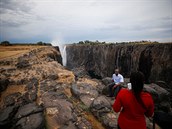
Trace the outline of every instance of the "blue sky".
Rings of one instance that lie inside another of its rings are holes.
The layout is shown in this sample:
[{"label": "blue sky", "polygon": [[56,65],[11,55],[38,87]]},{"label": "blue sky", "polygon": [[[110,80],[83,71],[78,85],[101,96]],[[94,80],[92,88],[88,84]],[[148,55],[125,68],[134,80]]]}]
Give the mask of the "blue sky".
[{"label": "blue sky", "polygon": [[95,41],[96,40],[110,42],[134,41],[147,40],[163,42],[172,42],[172,0],[0,0],[0,41],[7,40],[11,42],[39,42],[37,41],[50,42],[56,44],[72,43],[87,40]]}]

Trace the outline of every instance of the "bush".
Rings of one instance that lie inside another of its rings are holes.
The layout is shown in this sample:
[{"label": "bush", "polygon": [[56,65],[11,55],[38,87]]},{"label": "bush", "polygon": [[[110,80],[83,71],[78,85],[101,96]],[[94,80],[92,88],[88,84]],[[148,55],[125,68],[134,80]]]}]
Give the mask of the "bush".
[{"label": "bush", "polygon": [[3,46],[11,46],[11,45],[9,41],[2,41],[1,44]]},{"label": "bush", "polygon": [[41,41],[40,41],[36,43],[38,44],[37,45],[49,46],[53,46],[52,45],[51,43],[45,43]]}]

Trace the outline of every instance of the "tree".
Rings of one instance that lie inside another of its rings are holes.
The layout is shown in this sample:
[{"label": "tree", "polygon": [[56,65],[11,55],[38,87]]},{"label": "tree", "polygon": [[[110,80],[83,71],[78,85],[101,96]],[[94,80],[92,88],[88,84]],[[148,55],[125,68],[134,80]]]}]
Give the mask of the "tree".
[{"label": "tree", "polygon": [[10,46],[11,45],[9,41],[2,41],[1,44],[3,46]]},{"label": "tree", "polygon": [[43,45],[45,44],[41,41],[40,41],[36,43],[38,44],[36,45]]},{"label": "tree", "polygon": [[79,41],[79,44],[84,44],[84,42],[83,41]]}]

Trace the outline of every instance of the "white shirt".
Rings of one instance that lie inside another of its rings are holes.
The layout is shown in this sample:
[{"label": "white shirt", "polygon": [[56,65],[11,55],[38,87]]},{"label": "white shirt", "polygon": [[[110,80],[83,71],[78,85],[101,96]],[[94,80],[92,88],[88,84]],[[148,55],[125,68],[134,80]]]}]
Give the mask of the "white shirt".
[{"label": "white shirt", "polygon": [[124,79],[122,75],[120,74],[119,73],[117,77],[116,74],[113,74],[112,77],[113,81],[117,84],[125,81],[124,80]]}]

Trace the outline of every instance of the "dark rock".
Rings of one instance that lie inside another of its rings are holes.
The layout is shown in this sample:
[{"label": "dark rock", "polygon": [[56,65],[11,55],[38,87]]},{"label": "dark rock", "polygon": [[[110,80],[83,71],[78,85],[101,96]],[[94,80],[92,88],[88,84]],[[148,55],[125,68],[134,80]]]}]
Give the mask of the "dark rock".
[{"label": "dark rock", "polygon": [[21,118],[16,124],[14,128],[15,129],[44,129],[45,128],[45,124],[44,120],[43,113],[35,113],[37,114],[33,114],[26,117]]},{"label": "dark rock", "polygon": [[[51,104],[49,105],[48,103],[51,103],[51,101],[50,100],[67,99],[67,96],[63,93],[61,91],[58,90],[57,92],[47,92],[42,96],[42,99],[46,106],[47,105],[47,106],[53,106]],[[46,104],[47,103],[47,104]]]},{"label": "dark rock", "polygon": [[91,122],[89,122],[83,117],[81,117],[81,120],[76,123],[78,129],[92,129],[92,125],[89,123]]},{"label": "dark rock", "polygon": [[16,65],[17,68],[20,69],[29,67],[30,65],[28,60],[20,59],[18,63]]},{"label": "dark rock", "polygon": [[166,82],[162,81],[157,81],[156,84],[161,87],[165,89],[169,89],[170,88],[167,84]]},{"label": "dark rock", "polygon": [[112,79],[113,78],[107,77],[106,77],[102,79],[103,84],[107,86],[108,85],[113,82]]},{"label": "dark rock", "polygon": [[13,63],[13,61],[11,60],[1,60],[0,63],[0,65],[9,65]]},{"label": "dark rock", "polygon": [[89,95],[82,95],[81,94],[80,99],[88,108],[90,107],[92,103],[95,98],[94,98]]},{"label": "dark rock", "polygon": [[94,98],[96,98],[98,95],[98,90],[97,92],[96,87],[92,86],[91,84],[83,83],[79,83],[77,84],[73,84],[71,87],[71,91],[74,96],[79,97],[82,95],[89,95],[93,97]]},{"label": "dark rock", "polygon": [[28,104],[23,106],[18,109],[18,111],[15,116],[15,119],[19,119],[23,117],[30,116],[28,115],[34,114],[40,112],[44,111],[43,110],[42,107],[36,105],[36,103],[30,103]]},{"label": "dark rock", "polygon": [[9,80],[8,79],[4,79],[0,78],[0,92],[4,91],[7,87],[9,83]]},{"label": "dark rock", "polygon": [[149,84],[151,85],[146,84],[148,85],[144,85],[144,91],[149,92],[151,94],[155,104],[155,107],[159,109],[156,110],[161,110],[170,111],[170,100],[169,95],[170,93],[168,91],[161,87],[155,84]]},{"label": "dark rock", "polygon": [[72,71],[77,79],[79,76],[80,78],[85,77],[89,77],[88,74],[88,73],[85,69],[85,68],[81,66],[82,67],[72,69]]},{"label": "dark rock", "polygon": [[47,77],[49,78],[47,79],[54,80],[58,79],[58,75],[56,74],[52,74]]},{"label": "dark rock", "polygon": [[31,102],[36,101],[37,97],[37,92],[35,91],[30,93],[30,98]]},{"label": "dark rock", "polygon": [[117,118],[117,113],[116,115],[113,113],[107,113],[107,114],[103,116],[101,120],[102,120],[103,125],[108,129],[117,129],[117,122],[118,124],[117,120],[118,116]]},{"label": "dark rock", "polygon": [[102,93],[104,95],[109,95],[109,86],[107,85],[103,88]]},{"label": "dark rock", "polygon": [[29,89],[28,90],[37,88],[38,84],[38,80],[35,78],[33,78],[29,80],[27,85],[25,86]]},{"label": "dark rock", "polygon": [[67,101],[63,99],[60,99],[56,100],[48,100],[52,102],[45,102],[43,103],[46,108],[46,114],[52,116],[54,120],[55,120],[58,125],[62,126],[66,124],[71,121],[75,121],[75,119],[76,119],[72,113],[73,111],[73,105]]},{"label": "dark rock", "polygon": [[0,128],[2,128],[6,129],[10,128],[12,123],[12,119],[14,116],[18,108],[19,107],[14,106],[10,106],[0,111]]},{"label": "dark rock", "polygon": [[66,125],[63,125],[65,126],[58,128],[61,129],[77,129],[77,128],[74,123],[70,122]]},{"label": "dark rock", "polygon": [[62,86],[58,84],[55,80],[46,79],[46,80],[40,82],[40,87],[41,93],[43,93],[49,91],[55,91],[58,89],[56,88],[62,87]]},{"label": "dark rock", "polygon": [[58,46],[53,47],[57,50],[56,61],[62,65],[62,57],[60,53],[59,46]]},{"label": "dark rock", "polygon": [[111,112],[112,108],[110,103],[106,98],[105,96],[100,96],[95,99],[94,100],[90,108],[91,108],[91,111],[94,115],[95,116],[100,119],[100,118],[106,114],[107,113]]},{"label": "dark rock", "polygon": [[21,97],[21,93],[19,92],[15,93],[9,95],[4,98],[4,103],[6,106],[13,105],[17,100],[17,99]]},{"label": "dark rock", "polygon": [[67,67],[71,69],[77,68],[81,66],[82,66],[88,71],[92,71],[103,78],[106,77],[111,77],[114,71],[115,67],[120,67],[121,71],[121,74],[125,77],[129,77],[131,72],[132,71],[141,70],[145,75],[146,81],[149,82],[154,82],[160,80],[170,83],[172,79],[171,72],[172,74],[172,67],[171,69],[172,63],[172,44],[170,43],[160,43],[156,44],[115,44],[93,45],[86,44],[82,45],[69,45],[66,47],[67,59]]},{"label": "dark rock", "polygon": [[23,78],[25,79],[20,79],[16,81],[10,82],[11,84],[14,83],[17,85],[20,85],[25,84],[29,82],[27,78]]}]

